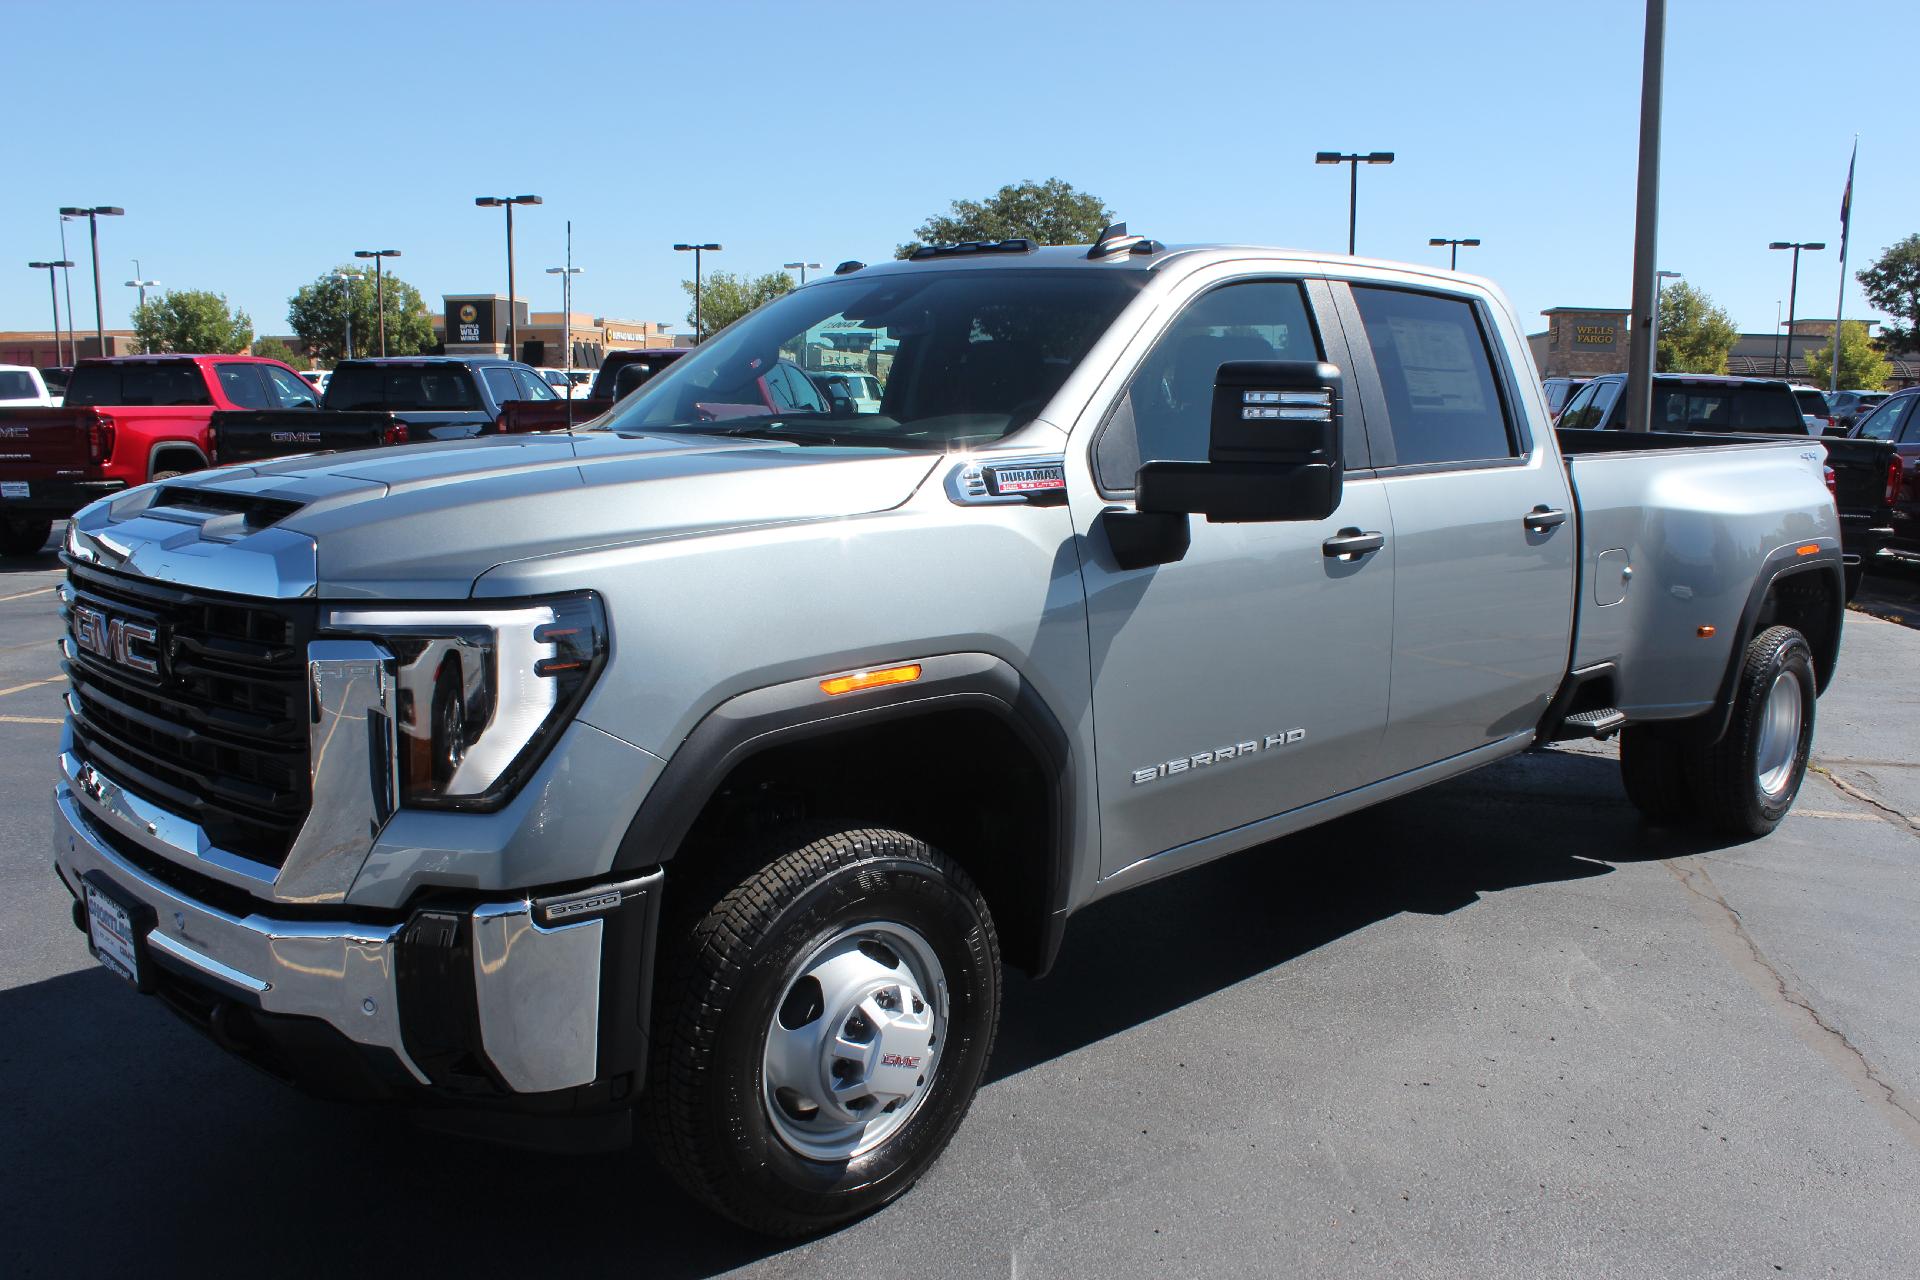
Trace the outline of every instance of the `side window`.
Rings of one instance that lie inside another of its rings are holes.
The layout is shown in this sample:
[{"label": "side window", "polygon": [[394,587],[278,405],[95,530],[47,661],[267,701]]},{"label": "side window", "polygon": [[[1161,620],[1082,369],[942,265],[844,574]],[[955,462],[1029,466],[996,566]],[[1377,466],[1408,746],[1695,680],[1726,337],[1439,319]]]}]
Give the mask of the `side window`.
[{"label": "side window", "polygon": [[232,404],[245,409],[266,409],[274,406],[270,400],[267,387],[259,375],[257,366],[245,363],[223,363],[215,366],[223,394]]},{"label": "side window", "polygon": [[487,366],[480,371],[485,381],[488,392],[495,404],[502,404],[523,398],[514,381],[513,370],[500,366]]},{"label": "side window", "polygon": [[1861,419],[1857,432],[1858,437],[1883,441],[1894,441],[1899,435],[1900,420],[1910,401],[1905,399],[1885,401],[1869,415]]},{"label": "side window", "polygon": [[1252,281],[1224,285],[1194,300],[1149,351],[1109,415],[1095,444],[1094,464],[1101,489],[1111,491],[1133,490],[1137,469],[1145,461],[1199,461],[1207,456],[1213,385],[1221,363],[1251,360],[1319,360],[1322,356],[1300,285],[1294,282]]},{"label": "side window", "polygon": [[554,400],[558,397],[552,388],[542,377],[528,370],[518,369],[512,371],[516,383],[519,389],[519,398],[529,400]]},{"label": "side window", "polygon": [[1920,443],[1920,415],[1915,415],[1912,411],[1912,406],[1920,402],[1920,397],[1908,396],[1891,405],[1894,412],[1893,426],[1895,437],[1902,443]]},{"label": "side window", "polygon": [[1562,411],[1557,425],[1564,428],[1580,428],[1590,426],[1588,411],[1597,389],[1595,384],[1590,383],[1577,390]]},{"label": "side window", "polygon": [[1352,289],[1374,356],[1385,394],[1397,465],[1467,462],[1509,458],[1519,454],[1494,373],[1491,357],[1473,305],[1465,300],[1357,284]]},{"label": "side window", "polygon": [[257,366],[265,376],[271,393],[279,408],[316,408],[319,401],[313,387],[298,377],[277,366]]},{"label": "side window", "polygon": [[1620,425],[1610,421],[1614,405],[1618,401],[1624,384],[1619,382],[1600,383],[1596,388],[1594,399],[1588,414],[1589,421],[1587,425],[1597,428],[1614,427]]}]

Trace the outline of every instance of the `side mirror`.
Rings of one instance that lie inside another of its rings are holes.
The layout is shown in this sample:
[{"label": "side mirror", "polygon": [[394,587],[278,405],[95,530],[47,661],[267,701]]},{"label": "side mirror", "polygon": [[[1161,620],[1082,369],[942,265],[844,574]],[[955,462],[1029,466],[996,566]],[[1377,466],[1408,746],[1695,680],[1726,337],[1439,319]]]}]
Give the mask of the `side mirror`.
[{"label": "side mirror", "polygon": [[1152,514],[1201,514],[1213,523],[1312,521],[1328,518],[1339,505],[1342,489],[1341,430],[1343,387],[1342,371],[1329,363],[1309,361],[1238,361],[1221,364],[1215,379],[1207,462],[1148,461],[1137,472],[1136,510]]}]

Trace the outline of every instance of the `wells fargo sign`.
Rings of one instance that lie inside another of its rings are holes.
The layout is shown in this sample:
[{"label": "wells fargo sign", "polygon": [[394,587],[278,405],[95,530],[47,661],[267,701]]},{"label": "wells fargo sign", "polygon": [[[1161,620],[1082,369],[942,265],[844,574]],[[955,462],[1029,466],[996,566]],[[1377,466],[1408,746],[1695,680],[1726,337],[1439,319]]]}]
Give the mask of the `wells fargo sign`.
[{"label": "wells fargo sign", "polygon": [[1611,348],[1617,343],[1618,326],[1611,324],[1575,324],[1573,328],[1573,343],[1576,347],[1597,348]]}]

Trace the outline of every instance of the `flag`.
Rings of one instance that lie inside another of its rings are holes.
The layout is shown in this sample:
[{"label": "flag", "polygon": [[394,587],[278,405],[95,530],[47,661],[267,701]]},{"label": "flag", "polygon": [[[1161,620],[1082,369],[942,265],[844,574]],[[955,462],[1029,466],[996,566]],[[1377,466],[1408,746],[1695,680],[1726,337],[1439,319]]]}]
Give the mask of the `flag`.
[{"label": "flag", "polygon": [[1848,227],[1850,219],[1850,210],[1855,164],[1857,157],[1857,138],[1850,159],[1848,176],[1844,192],[1840,213],[1840,219],[1844,232]]}]

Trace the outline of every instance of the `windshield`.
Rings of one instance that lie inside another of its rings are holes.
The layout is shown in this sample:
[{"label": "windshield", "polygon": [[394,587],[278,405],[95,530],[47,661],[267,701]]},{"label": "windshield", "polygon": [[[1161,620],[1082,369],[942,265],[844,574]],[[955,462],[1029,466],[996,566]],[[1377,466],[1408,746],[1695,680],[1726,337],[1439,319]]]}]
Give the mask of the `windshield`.
[{"label": "windshield", "polygon": [[930,449],[997,440],[1033,419],[1144,281],[1144,273],[1018,269],[907,273],[833,281],[792,292],[746,317],[695,350],[588,429],[624,432],[687,430],[793,439],[799,442]]},{"label": "windshield", "polygon": [[75,371],[64,402],[70,407],[108,406],[204,406],[213,403],[205,380],[198,366],[188,361],[161,363],[83,366]]},{"label": "windshield", "polygon": [[330,410],[455,411],[479,408],[474,376],[466,367],[455,364],[424,364],[420,365],[344,365],[334,370],[325,394],[325,408]]},{"label": "windshield", "polygon": [[1829,416],[1830,411],[1825,397],[1819,391],[1795,388],[1794,393],[1803,415],[1822,417]]}]

